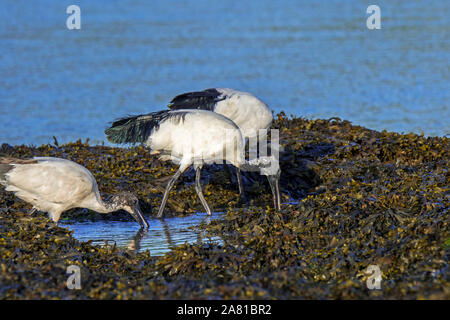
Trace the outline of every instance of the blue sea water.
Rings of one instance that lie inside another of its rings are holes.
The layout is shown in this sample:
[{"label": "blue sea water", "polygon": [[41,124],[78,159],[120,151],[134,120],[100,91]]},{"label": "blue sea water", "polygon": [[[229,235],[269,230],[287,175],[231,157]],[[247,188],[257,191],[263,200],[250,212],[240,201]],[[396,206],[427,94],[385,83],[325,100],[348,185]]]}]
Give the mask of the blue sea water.
[{"label": "blue sea water", "polygon": [[[271,0],[200,0],[192,1],[170,0],[95,0],[49,1],[1,0],[0,9],[0,143],[37,145],[53,142],[52,136],[56,136],[60,143],[89,138],[93,144],[101,144],[105,139],[103,132],[110,121],[124,115],[154,111],[164,108],[173,96],[183,92],[213,87],[229,87],[254,93],[275,110],[309,118],[339,117],[373,129],[443,135],[450,134],[450,101],[449,78],[450,45],[449,0],[410,1],[298,0],[275,1]],[[368,30],[366,26],[368,4],[377,4],[381,9],[381,30]],[[76,3],[81,9],[81,30],[68,30],[66,7]]]}]

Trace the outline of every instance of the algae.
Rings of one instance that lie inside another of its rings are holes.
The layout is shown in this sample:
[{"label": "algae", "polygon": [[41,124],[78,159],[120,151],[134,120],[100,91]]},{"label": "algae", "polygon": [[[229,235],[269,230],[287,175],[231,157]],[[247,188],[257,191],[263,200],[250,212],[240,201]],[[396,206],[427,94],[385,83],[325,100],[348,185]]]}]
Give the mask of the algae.
[{"label": "algae", "polygon": [[[137,252],[75,240],[67,229],[55,227],[44,214],[28,215],[29,205],[0,188],[0,298],[7,299],[156,299],[450,299],[448,266],[449,250],[449,162],[450,146],[448,138],[370,130],[339,119],[317,120],[289,117],[280,112],[272,125],[280,130],[280,142],[284,149],[280,156],[281,176],[282,212],[272,210],[270,189],[265,179],[256,173],[243,173],[249,204],[240,202],[235,176],[220,165],[205,167],[203,175],[204,195],[213,210],[227,212],[222,219],[197,226],[209,236],[220,236],[223,244],[201,243],[180,245],[161,257],[152,257],[149,252]],[[90,146],[88,142],[77,141],[66,145],[20,146],[1,145],[0,152],[15,157],[50,156],[67,158],[86,166],[97,179],[101,193],[107,196],[122,190],[134,190],[141,202],[141,207],[147,216],[156,215],[166,183],[176,169],[175,165],[161,162],[143,147],[117,148],[102,146]],[[187,215],[203,209],[194,190],[194,172],[188,172],[179,180],[169,199],[167,214]],[[80,209],[74,209],[63,214],[62,219],[130,219],[125,213],[103,215]],[[66,268],[72,264],[80,266],[82,274],[82,290],[68,290]],[[381,290],[370,290],[366,283],[371,275],[366,272],[370,265],[378,265],[382,273]]]}]

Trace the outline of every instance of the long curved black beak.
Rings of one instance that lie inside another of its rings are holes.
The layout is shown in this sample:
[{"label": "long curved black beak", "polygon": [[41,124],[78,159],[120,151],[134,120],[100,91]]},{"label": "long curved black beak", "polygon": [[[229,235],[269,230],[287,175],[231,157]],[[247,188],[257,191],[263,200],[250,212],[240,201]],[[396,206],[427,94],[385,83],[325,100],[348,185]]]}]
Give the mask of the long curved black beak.
[{"label": "long curved black beak", "polygon": [[139,223],[142,229],[148,229],[149,227],[149,226],[143,215],[143,214],[139,206],[140,205],[135,205],[133,209],[133,213],[131,214],[135,220]]},{"label": "long curved black beak", "polygon": [[274,206],[275,210],[280,211],[281,209],[281,201],[280,196],[279,185],[280,175],[278,174],[274,175],[271,175],[267,176],[272,192],[273,196]]}]

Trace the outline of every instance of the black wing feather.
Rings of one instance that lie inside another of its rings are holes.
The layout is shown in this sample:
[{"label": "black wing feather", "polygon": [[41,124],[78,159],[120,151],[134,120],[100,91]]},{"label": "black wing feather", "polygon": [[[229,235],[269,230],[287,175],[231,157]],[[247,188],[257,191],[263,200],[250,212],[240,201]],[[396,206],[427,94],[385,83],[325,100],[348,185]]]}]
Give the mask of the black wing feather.
[{"label": "black wing feather", "polygon": [[181,94],[172,99],[172,100],[168,106],[168,108],[172,110],[185,109],[199,109],[203,110],[214,111],[216,103],[226,98],[216,89],[212,88],[207,90],[185,93]]},{"label": "black wing feather", "polygon": [[146,142],[153,131],[158,129],[161,123],[169,119],[177,121],[183,121],[187,112],[172,112],[169,110],[162,110],[164,111],[153,112],[148,114],[124,117],[113,122],[110,128],[106,129],[105,131],[108,141],[115,143],[142,143]]}]

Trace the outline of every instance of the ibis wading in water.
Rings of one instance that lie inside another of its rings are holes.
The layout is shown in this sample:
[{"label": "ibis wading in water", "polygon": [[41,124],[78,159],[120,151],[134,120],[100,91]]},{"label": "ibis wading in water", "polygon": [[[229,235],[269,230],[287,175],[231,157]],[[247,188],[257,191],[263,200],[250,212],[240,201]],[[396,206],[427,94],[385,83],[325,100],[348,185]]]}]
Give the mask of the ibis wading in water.
[{"label": "ibis wading in water", "polygon": [[84,167],[74,162],[65,159],[48,157],[37,157],[25,160],[6,157],[0,157],[0,183],[6,187],[6,191],[14,192],[17,197],[33,205],[33,210],[37,209],[44,212],[48,212],[51,219],[57,224],[63,211],[78,207],[89,209],[101,213],[109,213],[121,210],[129,212],[142,228],[148,229],[148,224],[144,218],[140,209],[137,196],[129,192],[122,192],[113,196],[108,201],[103,201],[100,195],[96,181],[91,172]]},{"label": "ibis wading in water", "polygon": [[[243,138],[247,140],[251,138],[255,138],[258,134],[260,130],[265,130],[269,129],[273,119],[271,111],[267,105],[252,94],[227,88],[211,88],[202,91],[190,92],[181,94],[172,99],[168,107],[171,110],[184,109],[198,109],[212,111],[221,114],[235,122],[241,131]],[[243,183],[239,168],[237,168],[237,175],[240,195],[244,197]]]},{"label": "ibis wading in water", "polygon": [[275,209],[280,210],[280,200],[279,185],[280,169],[276,157],[272,155],[258,158],[248,161],[244,157],[244,150],[245,141],[238,126],[232,121],[224,116],[213,112],[201,110],[179,110],[173,111],[165,110],[148,114],[126,117],[112,123],[111,127],[105,130],[108,141],[115,143],[143,143],[152,149],[152,153],[160,154],[160,160],[170,160],[179,166],[178,170],[168,183],[158,213],[158,217],[163,216],[164,209],[171,189],[183,172],[192,165],[196,171],[196,180],[195,185],[198,196],[209,216],[211,211],[203,195],[200,180],[201,169],[204,164],[219,163],[225,161],[244,171],[258,171],[262,174],[267,176],[272,190]]}]

